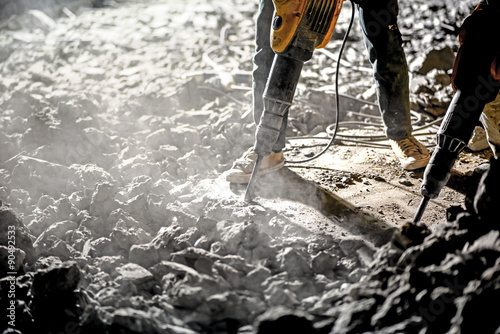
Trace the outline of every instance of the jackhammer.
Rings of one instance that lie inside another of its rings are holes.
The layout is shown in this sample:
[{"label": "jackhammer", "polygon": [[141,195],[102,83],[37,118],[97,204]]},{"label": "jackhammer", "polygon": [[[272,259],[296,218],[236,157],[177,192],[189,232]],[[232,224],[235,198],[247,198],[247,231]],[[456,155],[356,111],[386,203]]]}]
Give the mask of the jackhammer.
[{"label": "jackhammer", "polygon": [[[459,154],[466,146],[480,117],[482,111],[487,102],[491,101],[496,95],[498,88],[494,86],[484,87],[478,85],[476,89],[465,92],[461,90],[456,91],[445,116],[437,133],[437,145],[424,172],[422,184],[420,190],[422,196],[423,196],[413,220],[414,223],[418,223],[422,216],[430,199],[437,198],[441,190],[447,183],[451,175],[451,171]],[[485,94],[478,96],[479,91],[483,91]]]},{"label": "jackhammer", "polygon": [[343,4],[343,0],[273,0],[275,8],[271,34],[271,46],[275,54],[273,62],[263,95],[264,109],[255,134],[254,152],[258,155],[246,190],[245,201],[251,201],[253,197],[253,188],[263,157],[270,155],[273,147],[277,141],[284,118],[291,105],[304,63],[311,59],[315,49],[325,47],[330,40]]},{"label": "jackhammer", "polygon": [[[463,22],[459,35],[460,48],[457,53],[452,76],[452,85],[456,91],[443,120],[437,134],[437,145],[425,170],[420,191],[423,197],[414,217],[414,223],[419,222],[430,199],[436,198],[449,179],[452,169],[459,154],[466,146],[470,139],[476,125],[486,104],[496,99],[500,86],[500,48],[497,42],[499,27],[498,21],[499,1],[494,1],[481,2],[471,14]],[[486,31],[495,32],[496,39],[492,42],[491,35],[483,33]]]}]

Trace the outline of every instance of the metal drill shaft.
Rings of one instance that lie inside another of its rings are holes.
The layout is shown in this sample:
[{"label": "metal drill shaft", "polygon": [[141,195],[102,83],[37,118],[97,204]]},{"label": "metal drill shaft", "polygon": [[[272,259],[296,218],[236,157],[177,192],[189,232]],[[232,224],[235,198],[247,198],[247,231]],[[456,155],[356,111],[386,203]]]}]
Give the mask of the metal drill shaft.
[{"label": "metal drill shaft", "polygon": [[430,198],[426,196],[424,196],[421,201],[413,220],[413,223],[418,223],[421,219],[426,208]]},{"label": "metal drill shaft", "polygon": [[245,201],[250,203],[253,199],[255,182],[256,182],[257,176],[258,171],[262,162],[263,156],[257,154],[257,158],[255,162],[249,182],[247,186],[246,192],[245,195]]}]

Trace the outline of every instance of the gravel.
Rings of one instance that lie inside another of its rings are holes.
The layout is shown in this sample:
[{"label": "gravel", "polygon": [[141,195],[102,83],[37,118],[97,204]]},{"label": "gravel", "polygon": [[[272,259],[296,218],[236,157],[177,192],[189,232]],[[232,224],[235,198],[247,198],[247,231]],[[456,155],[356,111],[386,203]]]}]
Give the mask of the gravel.
[{"label": "gravel", "polygon": [[[13,268],[4,260],[0,269],[0,307],[5,310],[14,304],[15,325],[2,322],[0,331],[12,326],[23,333],[80,331],[102,333],[276,333],[276,328],[303,328],[302,333],[357,333],[380,330],[386,333],[406,331],[443,332],[470,328],[476,320],[492,331],[500,325],[486,304],[498,300],[498,257],[500,250],[498,230],[485,203],[498,179],[490,172],[481,199],[432,235],[421,226],[416,234],[402,233],[403,250],[390,241],[391,231],[374,232],[358,221],[346,222],[299,208],[296,203],[263,198],[252,204],[243,202],[241,191],[230,188],[222,175],[237,157],[252,144],[254,130],[250,112],[253,39],[253,16],[257,9],[256,3],[194,0],[179,2],[158,1],[23,3],[18,8],[7,2],[10,12],[0,19],[1,118],[0,125],[0,258],[7,259],[14,253]],[[471,0],[456,4],[451,1],[401,1],[401,25],[412,76],[412,108],[425,116],[423,122],[443,113],[450,98],[449,75],[456,44],[456,28],[470,10]],[[290,134],[316,134],[318,125],[332,121],[301,100],[325,97],[332,78],[334,63],[325,53],[319,53],[306,68],[297,93],[297,108],[305,112],[291,120]],[[346,53],[347,73],[343,76],[342,93],[365,99],[374,82],[360,69],[368,66],[358,28],[354,31]],[[360,180],[358,175],[324,173],[324,179],[334,180],[341,187]],[[315,224],[325,220],[338,226],[335,233],[320,233],[300,222]],[[340,18],[335,35],[345,32],[348,17]],[[11,228],[15,233],[15,246],[10,246],[6,237]],[[334,53],[340,41],[334,40],[327,49]],[[313,85],[313,93],[306,91],[306,85]]]}]

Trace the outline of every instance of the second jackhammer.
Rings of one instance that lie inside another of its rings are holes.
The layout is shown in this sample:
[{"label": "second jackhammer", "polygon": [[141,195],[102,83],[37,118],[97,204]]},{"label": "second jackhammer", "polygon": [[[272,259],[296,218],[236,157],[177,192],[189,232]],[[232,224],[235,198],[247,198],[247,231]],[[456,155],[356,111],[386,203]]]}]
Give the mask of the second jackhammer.
[{"label": "second jackhammer", "polygon": [[[498,34],[499,29],[498,18],[498,1],[488,1],[478,5],[472,14],[467,17],[463,24],[459,35],[460,47],[457,53],[452,76],[452,84],[456,92],[450,104],[437,134],[437,145],[425,170],[420,191],[423,198],[414,217],[414,223],[419,222],[430,199],[436,198],[451,176],[451,171],[459,154],[467,145],[478,122],[485,105],[496,99],[500,86],[500,47],[498,43]],[[492,34],[484,34],[485,30]],[[493,41],[490,36],[496,36]]]},{"label": "second jackhammer", "polygon": [[274,0],[275,12],[271,34],[271,47],[276,52],[263,96],[264,109],[256,131],[254,148],[257,158],[246,190],[245,201],[251,201],[253,197],[253,188],[263,157],[268,156],[278,139],[283,121],[291,105],[304,63],[311,59],[315,49],[326,46],[330,40],[344,0]]},{"label": "second jackhammer", "polygon": [[[451,175],[451,171],[459,154],[466,146],[480,117],[482,111],[487,102],[489,102],[496,93],[492,93],[488,99],[479,99],[473,91],[469,92],[458,90],[454,96],[437,134],[437,145],[424,172],[423,181],[420,190],[423,197],[412,222],[416,223],[419,222],[423,214],[430,199],[437,198],[441,190],[448,182]],[[475,99],[471,105],[471,97]],[[494,91],[498,92],[498,87]]]}]

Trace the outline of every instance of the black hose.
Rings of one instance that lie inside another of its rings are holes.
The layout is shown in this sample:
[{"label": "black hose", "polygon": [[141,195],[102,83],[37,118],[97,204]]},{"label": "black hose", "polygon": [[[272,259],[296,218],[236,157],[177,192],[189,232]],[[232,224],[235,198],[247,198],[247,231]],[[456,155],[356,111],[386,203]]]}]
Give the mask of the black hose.
[{"label": "black hose", "polygon": [[293,161],[286,160],[287,163],[302,163],[311,161],[318,158],[326,152],[333,144],[335,140],[339,125],[339,119],[340,115],[339,111],[340,107],[340,99],[338,83],[340,63],[341,57],[354,21],[355,11],[355,6],[351,1],[351,7],[352,9],[350,23],[347,30],[342,43],[341,47],[339,51],[338,59],[336,67],[335,83],[336,105],[336,119],[334,131],[330,140],[326,147],[319,153],[312,157],[303,160]]}]

